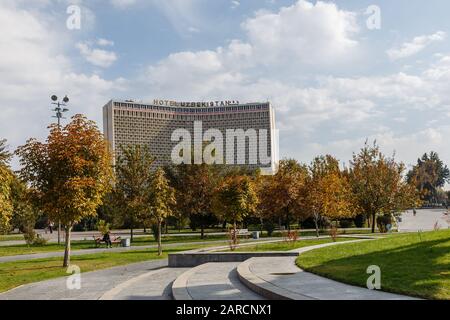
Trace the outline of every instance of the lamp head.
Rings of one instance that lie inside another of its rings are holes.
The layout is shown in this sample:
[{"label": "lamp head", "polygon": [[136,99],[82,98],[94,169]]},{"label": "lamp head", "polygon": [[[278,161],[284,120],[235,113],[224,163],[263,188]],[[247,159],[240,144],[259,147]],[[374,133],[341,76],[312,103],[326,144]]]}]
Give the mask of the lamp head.
[{"label": "lamp head", "polygon": [[56,95],[52,95],[51,97],[52,101],[57,101],[58,97]]},{"label": "lamp head", "polygon": [[63,100],[64,103],[68,103],[69,102],[69,98],[66,96],[68,95],[66,95]]}]

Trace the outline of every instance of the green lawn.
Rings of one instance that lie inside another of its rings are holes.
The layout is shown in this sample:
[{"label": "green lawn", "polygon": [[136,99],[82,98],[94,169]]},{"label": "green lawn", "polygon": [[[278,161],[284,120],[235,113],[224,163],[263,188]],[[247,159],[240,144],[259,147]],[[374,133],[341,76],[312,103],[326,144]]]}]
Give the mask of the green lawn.
[{"label": "green lawn", "polygon": [[[327,239],[322,239],[300,240],[293,242],[284,241],[272,243],[252,245],[253,246],[244,246],[236,249],[235,252],[251,252],[274,251],[288,251],[305,247],[318,245],[332,242],[331,238]],[[349,238],[337,238],[337,242],[352,240],[356,240]]]},{"label": "green lawn", "polygon": [[0,235],[0,242],[3,241],[9,241],[24,240],[24,239],[23,235]]},{"label": "green lawn", "polygon": [[369,276],[366,271],[369,266],[377,264],[381,269],[382,290],[430,299],[450,299],[450,230],[444,230],[435,232],[402,234],[384,239],[348,244],[343,244],[336,247],[321,248],[301,255],[297,260],[297,264],[305,270],[340,281],[364,287]]},{"label": "green lawn", "polygon": [[[4,263],[0,263],[0,293],[21,285],[50,279],[65,276],[67,276],[65,268],[62,268],[62,258],[51,258],[45,259],[19,261]],[[94,254],[78,256],[71,257],[71,264],[79,266],[82,272],[86,272],[114,267],[143,261],[167,258],[167,254],[176,252],[206,247],[205,245],[190,245],[164,249],[164,254],[160,257],[157,256],[157,249],[151,249],[113,253]]]},{"label": "green lawn", "polygon": [[[49,243],[41,246],[16,245],[6,246],[0,246],[0,257],[18,255],[31,254],[49,252],[53,252],[64,251],[65,247],[64,244],[60,245],[53,243]],[[171,244],[185,242],[200,242],[204,241],[227,240],[227,237],[223,236],[208,236],[203,240],[198,236],[174,237],[170,236],[163,238],[163,244]],[[86,249],[95,249],[96,247],[95,242],[91,240],[87,240],[83,241],[71,241],[71,249],[74,251]],[[139,237],[134,239],[132,246],[156,245],[157,244],[152,235],[147,237]],[[100,247],[106,248],[105,247],[104,243]]]}]

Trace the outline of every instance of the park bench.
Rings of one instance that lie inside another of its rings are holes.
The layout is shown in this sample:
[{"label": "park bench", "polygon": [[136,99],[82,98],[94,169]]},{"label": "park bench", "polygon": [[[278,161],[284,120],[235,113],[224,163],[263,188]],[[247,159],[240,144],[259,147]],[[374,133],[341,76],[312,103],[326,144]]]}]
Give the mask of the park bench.
[{"label": "park bench", "polygon": [[[98,247],[103,243],[105,244],[107,243],[103,240],[103,236],[98,237],[94,235],[93,237],[97,248]],[[118,248],[121,243],[121,239],[122,240],[120,236],[116,236],[116,237],[111,236],[111,241],[112,245],[117,245]]]},{"label": "park bench", "polygon": [[251,234],[248,229],[237,229],[236,232],[236,236],[238,237],[240,236],[249,237]]}]

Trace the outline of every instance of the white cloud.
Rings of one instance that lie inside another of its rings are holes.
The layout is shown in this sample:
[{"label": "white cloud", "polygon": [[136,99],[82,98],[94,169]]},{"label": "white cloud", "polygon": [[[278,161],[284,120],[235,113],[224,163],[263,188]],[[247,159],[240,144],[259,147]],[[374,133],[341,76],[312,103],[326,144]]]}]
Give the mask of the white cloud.
[{"label": "white cloud", "polygon": [[354,38],[358,31],[355,13],[341,10],[334,4],[319,1],[315,4],[304,0],[300,0],[292,6],[282,8],[276,13],[264,11],[257,12],[256,16],[245,21],[242,25],[247,34],[248,40],[258,54],[254,58],[259,59],[264,63],[277,64],[280,60],[284,64],[288,59],[290,64],[298,63],[315,65],[322,64],[330,65],[346,58],[349,53],[354,54],[359,42]]},{"label": "white cloud", "polygon": [[0,29],[9,31],[0,33],[0,50],[1,54],[0,65],[0,103],[2,112],[0,114],[0,137],[7,138],[12,148],[24,143],[28,138],[33,137],[43,139],[46,134],[48,124],[53,122],[50,102],[50,96],[55,93],[59,96],[69,95],[71,101],[69,105],[70,111],[68,116],[78,113],[82,113],[101,124],[101,114],[98,109],[116,92],[126,85],[123,79],[106,80],[97,75],[79,73],[73,65],[70,58],[65,54],[66,46],[72,45],[67,33],[58,33],[50,22],[53,18],[42,14],[35,10],[22,7],[18,8],[15,3],[2,3],[0,5]]},{"label": "white cloud", "polygon": [[81,54],[87,61],[95,66],[106,68],[110,67],[117,59],[117,56],[115,52],[99,49],[95,49],[90,47],[89,43],[83,43],[79,42],[76,46],[79,50]]},{"label": "white cloud", "polygon": [[426,47],[435,42],[443,41],[446,37],[446,33],[442,31],[439,31],[431,35],[424,35],[416,37],[412,41],[403,43],[400,48],[392,48],[386,51],[387,54],[391,60],[396,60],[406,58],[414,55],[420,52],[426,48]]},{"label": "white cloud", "polygon": [[123,9],[135,4],[138,1],[134,0],[111,0],[112,5],[117,8],[122,9]]},{"label": "white cloud", "polygon": [[97,44],[100,46],[114,46],[114,42],[113,41],[102,38],[101,38],[97,40]]},{"label": "white cloud", "polygon": [[234,9],[238,8],[240,5],[240,1],[238,0],[232,0],[231,3],[231,8]]}]

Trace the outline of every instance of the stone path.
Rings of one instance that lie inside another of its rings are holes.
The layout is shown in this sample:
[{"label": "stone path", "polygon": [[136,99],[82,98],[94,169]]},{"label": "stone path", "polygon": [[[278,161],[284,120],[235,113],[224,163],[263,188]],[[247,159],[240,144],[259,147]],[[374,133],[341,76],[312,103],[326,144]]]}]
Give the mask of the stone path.
[{"label": "stone path", "polygon": [[[103,253],[120,252],[133,251],[137,251],[149,249],[153,249],[157,248],[157,245],[148,245],[144,246],[134,246],[126,248],[121,247],[105,248],[88,249],[76,250],[72,250],[71,256],[76,256]],[[7,262],[28,260],[35,259],[42,259],[60,257],[64,257],[64,251],[58,251],[56,252],[50,252],[31,254],[20,255],[12,256],[8,256],[0,257],[0,263]],[[163,244],[164,247],[167,248],[183,246],[198,245],[205,245],[218,243],[225,242],[222,240],[215,240],[213,241],[191,242],[181,243],[177,243]]]},{"label": "stone path", "polygon": [[[240,265],[238,269],[239,274],[244,280],[248,284],[254,288],[254,291],[269,293],[270,296],[282,297],[293,300],[410,300],[415,298],[402,295],[393,294],[381,291],[364,288],[350,285],[339,282],[304,271],[296,266],[296,257],[283,257],[279,258],[265,257],[249,259]],[[324,244],[292,250],[299,253],[300,257],[302,253],[316,249],[331,246],[338,246],[345,243],[368,241],[373,240],[354,240],[356,241],[340,242]]]},{"label": "stone path", "polygon": [[151,261],[117,267],[109,269],[85,273],[81,274],[81,290],[68,290],[66,285],[67,277],[59,278],[41,282],[21,286],[0,295],[0,300],[96,300],[101,298],[106,292],[111,290],[115,287],[129,280],[140,276],[153,270],[167,266],[167,260],[155,260]]},{"label": "stone path", "polygon": [[[166,300],[174,297],[178,299],[193,300],[260,300],[266,298],[279,298],[301,300],[361,300],[403,300],[412,298],[379,291],[374,291],[341,283],[306,272],[298,268],[295,264],[296,257],[262,257],[250,259],[242,263],[238,262],[210,263],[204,264],[192,269],[186,268],[167,268],[167,260],[150,261],[81,274],[82,286],[80,290],[68,290],[65,277],[22,286],[0,295],[0,300],[63,300],[67,299],[88,300]],[[330,243],[292,250],[300,254],[313,249],[352,242]],[[371,240],[356,239],[354,242]]]},{"label": "stone path", "polygon": [[188,269],[184,268],[179,268],[175,269],[171,268],[165,268],[157,270],[151,271],[140,275],[122,283],[110,290],[104,293],[100,298],[100,300],[172,300],[172,285],[173,281]]},{"label": "stone path", "polygon": [[425,231],[430,231],[434,230],[435,224],[441,229],[446,229],[450,228],[450,216],[445,214],[447,210],[441,209],[422,209],[417,211],[416,217],[414,216],[412,210],[410,210],[402,215],[402,222],[399,223],[399,232],[416,232],[420,230]]},{"label": "stone path", "polygon": [[190,274],[186,280],[186,288],[188,294],[192,300],[260,300],[263,298],[243,285],[240,281],[237,274],[236,269],[239,264],[238,262],[232,262],[230,263],[208,263],[196,268],[194,273]]}]

